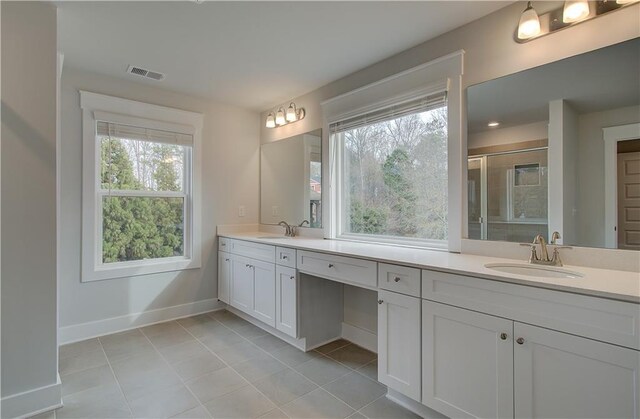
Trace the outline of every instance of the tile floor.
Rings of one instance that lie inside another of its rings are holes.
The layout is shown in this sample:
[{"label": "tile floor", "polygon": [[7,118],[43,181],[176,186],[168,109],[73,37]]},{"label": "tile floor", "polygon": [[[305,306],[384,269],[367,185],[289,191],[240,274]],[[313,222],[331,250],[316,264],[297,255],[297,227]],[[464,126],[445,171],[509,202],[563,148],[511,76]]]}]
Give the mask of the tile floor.
[{"label": "tile floor", "polygon": [[56,411],[36,416],[40,418],[259,418],[414,418],[419,417],[383,397],[387,389],[377,381],[377,362],[375,354],[343,340],[333,342],[308,353],[304,353],[227,311],[218,311],[66,345],[60,348],[60,370],[64,407]]}]

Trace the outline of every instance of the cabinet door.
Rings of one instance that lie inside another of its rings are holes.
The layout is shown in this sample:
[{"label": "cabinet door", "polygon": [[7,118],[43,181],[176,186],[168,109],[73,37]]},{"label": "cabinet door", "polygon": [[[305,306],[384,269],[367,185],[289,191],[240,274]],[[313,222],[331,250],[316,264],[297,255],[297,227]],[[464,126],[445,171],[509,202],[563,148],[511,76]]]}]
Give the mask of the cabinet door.
[{"label": "cabinet door", "polygon": [[420,299],[388,291],[380,290],[378,294],[378,380],[389,387],[415,400],[420,401],[421,393],[421,347],[420,336],[421,332]]},{"label": "cabinet door", "polygon": [[297,301],[298,281],[295,269],[282,266],[276,266],[276,328],[281,331],[295,338],[297,337]]},{"label": "cabinet door", "polygon": [[450,417],[483,418],[513,418],[513,356],[512,321],[459,308],[423,300],[422,311],[422,352],[423,383],[422,403]]},{"label": "cabinet door", "polygon": [[219,252],[218,263],[218,299],[228,304],[230,303],[230,290],[231,270],[232,266],[231,259],[231,255],[225,252]]},{"label": "cabinet door", "polygon": [[563,333],[515,322],[514,333],[516,340],[514,347],[515,389],[515,409],[517,418],[638,418],[640,414],[639,398],[640,394],[640,352],[625,348]]},{"label": "cabinet door", "polygon": [[230,297],[232,306],[249,314],[252,314],[254,303],[254,271],[250,259],[234,255],[231,259],[232,263],[231,272],[231,295]]},{"label": "cabinet door", "polygon": [[253,267],[254,277],[254,303],[252,315],[256,318],[273,327],[277,326],[275,318],[276,310],[275,264],[254,260],[250,262]]}]

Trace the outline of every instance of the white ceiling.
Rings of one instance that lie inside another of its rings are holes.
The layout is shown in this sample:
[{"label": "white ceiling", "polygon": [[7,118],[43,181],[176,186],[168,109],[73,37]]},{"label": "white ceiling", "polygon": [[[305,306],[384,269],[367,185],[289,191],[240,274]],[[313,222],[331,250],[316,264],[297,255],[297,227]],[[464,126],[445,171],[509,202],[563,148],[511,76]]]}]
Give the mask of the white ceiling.
[{"label": "white ceiling", "polygon": [[[59,45],[65,56],[64,65],[156,85],[163,88],[200,96],[257,110],[263,110],[315,89],[344,76],[490,13],[509,4],[502,1],[352,2],[205,2],[199,5],[192,1],[170,2],[124,2],[59,1]],[[165,73],[167,78],[161,82],[146,81],[124,73],[130,64]]]},{"label": "white ceiling", "polygon": [[474,133],[490,130],[486,124],[491,121],[500,121],[500,129],[549,119],[549,102],[558,99],[565,99],[580,114],[595,112],[640,104],[640,37],[632,40],[576,56],[469,87],[467,91],[468,121],[468,133]]}]

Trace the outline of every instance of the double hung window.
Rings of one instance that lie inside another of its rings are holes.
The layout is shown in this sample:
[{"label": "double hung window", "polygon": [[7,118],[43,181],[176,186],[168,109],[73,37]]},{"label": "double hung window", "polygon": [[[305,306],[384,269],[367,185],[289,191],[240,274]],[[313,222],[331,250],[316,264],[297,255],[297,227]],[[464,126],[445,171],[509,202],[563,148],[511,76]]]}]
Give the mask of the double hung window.
[{"label": "double hung window", "polygon": [[82,231],[82,281],[91,281],[181,270],[200,267],[201,253],[200,232],[200,161],[199,157],[202,115],[190,112],[81,91],[81,105],[83,112],[83,208]]}]

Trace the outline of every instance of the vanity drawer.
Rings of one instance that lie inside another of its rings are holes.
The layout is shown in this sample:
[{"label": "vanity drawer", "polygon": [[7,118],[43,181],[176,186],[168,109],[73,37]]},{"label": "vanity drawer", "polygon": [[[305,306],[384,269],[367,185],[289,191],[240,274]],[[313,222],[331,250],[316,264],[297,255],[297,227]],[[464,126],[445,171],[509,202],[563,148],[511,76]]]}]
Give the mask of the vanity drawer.
[{"label": "vanity drawer", "polygon": [[280,247],[276,247],[276,263],[279,265],[295,268],[296,266],[296,250],[288,248]]},{"label": "vanity drawer", "polygon": [[305,251],[297,251],[297,266],[298,270],[309,274],[327,278],[346,283],[350,283],[369,288],[377,288],[377,262],[354,258],[337,256],[320,253]]},{"label": "vanity drawer", "polygon": [[564,332],[640,350],[640,308],[638,304],[528,286],[434,271],[422,270],[422,298],[460,307]]},{"label": "vanity drawer", "polygon": [[275,246],[235,239],[231,241],[231,250],[228,250],[229,252],[243,256],[267,262],[275,263]]},{"label": "vanity drawer", "polygon": [[218,247],[220,251],[224,251],[227,252],[231,251],[231,244],[232,240],[228,238],[219,236],[219,245]]},{"label": "vanity drawer", "polygon": [[382,263],[378,263],[378,275],[379,287],[383,289],[411,296],[420,297],[421,282],[420,277],[420,269]]}]

